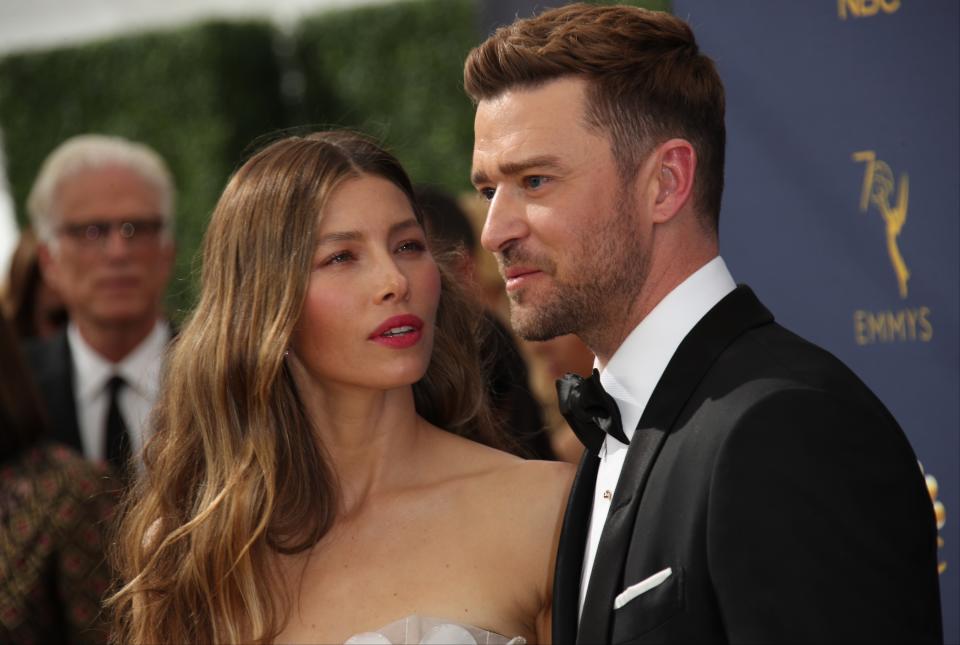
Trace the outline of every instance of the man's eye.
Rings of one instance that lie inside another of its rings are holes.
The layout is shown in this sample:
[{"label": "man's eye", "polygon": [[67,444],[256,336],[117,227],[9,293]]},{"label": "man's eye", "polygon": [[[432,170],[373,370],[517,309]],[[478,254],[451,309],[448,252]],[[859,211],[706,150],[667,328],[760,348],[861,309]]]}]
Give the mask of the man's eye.
[{"label": "man's eye", "polygon": [[495,188],[480,188],[478,192],[480,193],[482,197],[488,201],[492,200],[495,194]]},{"label": "man's eye", "polygon": [[541,188],[543,185],[549,181],[549,177],[535,175],[524,178],[524,182],[528,188],[535,189]]}]

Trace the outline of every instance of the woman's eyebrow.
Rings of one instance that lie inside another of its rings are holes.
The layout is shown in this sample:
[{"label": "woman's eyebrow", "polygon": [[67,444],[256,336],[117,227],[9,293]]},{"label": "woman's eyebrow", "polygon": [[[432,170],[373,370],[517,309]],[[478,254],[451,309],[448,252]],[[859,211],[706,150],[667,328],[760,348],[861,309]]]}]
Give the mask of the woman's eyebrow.
[{"label": "woman's eyebrow", "polygon": [[320,245],[327,243],[333,242],[356,241],[362,239],[363,235],[358,231],[344,231],[340,232],[329,233],[318,239],[317,244]]},{"label": "woman's eyebrow", "polygon": [[[329,233],[323,236],[318,240],[317,244],[320,245],[333,242],[356,241],[360,240],[365,236],[359,231],[354,230],[352,231],[340,231]],[[391,236],[401,231],[413,228],[420,228],[420,223],[413,217],[396,223],[390,226],[388,233]]]},{"label": "woman's eyebrow", "polygon": [[413,217],[399,222],[392,225],[389,230],[389,234],[393,235],[398,232],[413,228],[420,228],[420,223]]}]

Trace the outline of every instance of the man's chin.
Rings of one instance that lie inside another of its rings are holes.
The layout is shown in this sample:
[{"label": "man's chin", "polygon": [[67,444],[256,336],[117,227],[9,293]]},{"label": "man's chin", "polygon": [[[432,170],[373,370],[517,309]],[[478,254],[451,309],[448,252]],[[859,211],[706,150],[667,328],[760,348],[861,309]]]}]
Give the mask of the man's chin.
[{"label": "man's chin", "polygon": [[97,322],[101,326],[136,326],[143,325],[154,322],[158,317],[158,313],[149,308],[135,307],[111,306],[113,307],[103,307],[91,312],[90,319]]},{"label": "man's chin", "polygon": [[527,304],[518,304],[511,301],[510,312],[510,318],[511,326],[517,335],[526,341],[545,341],[569,333],[556,323],[554,318]]}]

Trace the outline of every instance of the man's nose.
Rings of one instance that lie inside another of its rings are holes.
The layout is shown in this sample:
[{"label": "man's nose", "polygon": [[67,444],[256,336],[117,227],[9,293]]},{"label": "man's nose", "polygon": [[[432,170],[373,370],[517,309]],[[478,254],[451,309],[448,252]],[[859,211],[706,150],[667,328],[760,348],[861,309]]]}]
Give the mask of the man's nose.
[{"label": "man's nose", "polygon": [[111,226],[104,236],[102,242],[104,252],[110,256],[124,255],[128,253],[133,241],[129,235],[125,235],[122,226]]},{"label": "man's nose", "polygon": [[520,239],[528,233],[527,229],[524,210],[520,200],[510,193],[509,189],[502,188],[497,190],[489,204],[485,222],[481,234],[481,244],[487,250],[493,253],[499,252],[516,240]]}]

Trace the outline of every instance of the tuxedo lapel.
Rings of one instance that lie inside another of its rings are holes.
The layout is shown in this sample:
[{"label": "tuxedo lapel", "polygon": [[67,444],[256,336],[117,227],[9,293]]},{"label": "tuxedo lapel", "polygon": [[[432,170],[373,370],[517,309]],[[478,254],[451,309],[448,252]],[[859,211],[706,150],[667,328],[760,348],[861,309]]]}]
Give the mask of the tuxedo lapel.
[{"label": "tuxedo lapel", "polygon": [[577,639],[579,643],[610,642],[614,599],[624,586],[623,569],[631,544],[636,516],[648,477],[667,435],[698,384],[725,348],[748,329],[771,322],[773,318],[748,287],[741,285],[719,302],[691,331],[679,346],[659,381],[641,418],[629,447],[599,544],[591,575]]},{"label": "tuxedo lapel", "polygon": [[725,349],[744,332],[761,325],[773,322],[773,316],[760,302],[749,287],[741,284],[709,311],[684,339],[669,363],[655,389],[639,423],[638,428],[660,427],[669,428],[704,376]]},{"label": "tuxedo lapel", "polygon": [[552,638],[555,645],[573,645],[576,636],[579,607],[579,595],[585,546],[589,527],[589,520],[592,509],[592,501],[599,464],[598,455],[585,449],[569,496],[558,546],[553,589]]},{"label": "tuxedo lapel", "polygon": [[595,643],[608,642],[612,618],[614,598],[622,589],[622,569],[629,549],[635,518],[647,476],[666,435],[665,428],[644,428],[640,425],[632,439],[602,533],[590,578],[577,638],[578,643]]}]

